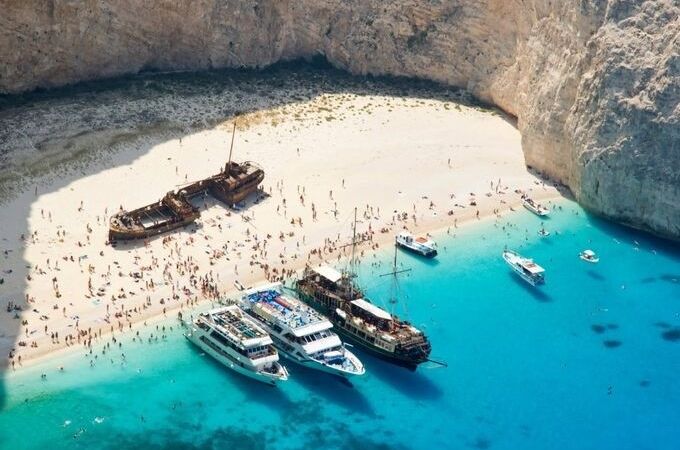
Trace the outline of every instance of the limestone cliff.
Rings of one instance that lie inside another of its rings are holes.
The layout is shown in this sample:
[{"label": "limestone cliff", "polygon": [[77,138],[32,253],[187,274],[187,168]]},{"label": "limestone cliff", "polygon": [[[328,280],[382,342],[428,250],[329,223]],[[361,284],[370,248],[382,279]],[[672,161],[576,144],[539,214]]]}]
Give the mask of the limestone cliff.
[{"label": "limestone cliff", "polygon": [[150,69],[159,70],[201,69],[215,67],[261,67],[280,60],[324,54],[332,64],[356,74],[387,74],[421,77],[461,87],[517,116],[527,164],[568,185],[583,205],[610,218],[665,235],[680,238],[680,3],[676,0],[400,0],[388,2],[369,0],[0,0],[0,92],[17,92]]}]

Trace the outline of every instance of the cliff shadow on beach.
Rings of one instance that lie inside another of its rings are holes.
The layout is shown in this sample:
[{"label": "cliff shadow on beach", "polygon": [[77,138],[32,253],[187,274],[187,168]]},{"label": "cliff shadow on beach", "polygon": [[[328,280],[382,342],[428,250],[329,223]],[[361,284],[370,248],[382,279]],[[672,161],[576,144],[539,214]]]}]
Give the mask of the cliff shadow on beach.
[{"label": "cliff shadow on beach", "polygon": [[[159,144],[210,129],[235,118],[288,105],[309,102],[324,94],[373,95],[447,101],[457,105],[488,109],[465,91],[425,81],[394,78],[356,77],[332,68],[321,59],[310,62],[292,62],[279,64],[262,71],[222,70],[194,73],[147,73],[10,96],[0,96],[0,203],[11,210],[3,215],[0,228],[0,325],[1,371],[12,367],[7,355],[20,346],[19,337],[23,328],[33,332],[31,336],[42,336],[45,323],[40,317],[59,313],[63,299],[39,299],[39,305],[26,303],[29,280],[35,268],[25,255],[34,231],[29,220],[36,199],[67,188],[75,181],[114,167],[130,165]],[[96,207],[106,204],[114,212],[120,204],[113,193]],[[0,382],[0,411],[6,402],[4,383]],[[124,205],[130,208],[158,200],[154,198],[139,198],[140,205]],[[497,110],[490,110],[513,123],[514,119]],[[29,345],[33,339],[23,336],[21,344]],[[159,193],[169,190],[174,186],[158,186]]]}]

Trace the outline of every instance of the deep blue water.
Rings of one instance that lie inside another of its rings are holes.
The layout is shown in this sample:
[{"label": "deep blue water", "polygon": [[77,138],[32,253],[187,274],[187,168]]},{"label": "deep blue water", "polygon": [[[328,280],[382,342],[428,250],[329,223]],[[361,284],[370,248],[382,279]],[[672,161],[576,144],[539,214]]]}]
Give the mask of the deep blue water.
[{"label": "deep blue water", "polygon": [[[367,375],[349,386],[331,377],[287,363],[292,379],[279,388],[271,388],[243,379],[201,355],[183,339],[173,319],[166,323],[167,339],[151,344],[132,343],[129,336],[123,339],[123,348],[101,356],[93,369],[81,353],[4,377],[8,399],[0,415],[0,449],[112,448],[338,449],[582,449],[680,449],[680,250],[665,242],[591,218],[574,204],[565,200],[544,226],[554,233],[546,239],[537,236],[540,220],[526,212],[515,213],[498,224],[491,220],[456,231],[457,236],[436,235],[441,251],[436,263],[400,253],[401,264],[412,269],[399,283],[412,321],[426,330],[433,344],[433,357],[448,362],[447,368],[424,367],[413,373],[357,352],[367,366]],[[529,287],[509,271],[499,255],[505,245],[533,257],[547,269],[547,284],[539,289]],[[389,296],[390,282],[375,275],[387,271],[391,254],[385,252],[364,261],[361,276],[373,301]],[[583,263],[576,255],[584,248],[593,248],[602,258],[598,265]],[[161,334],[152,327],[141,334]],[[125,351],[127,364],[121,364],[120,352]],[[67,369],[61,374],[55,368],[61,363]]]}]

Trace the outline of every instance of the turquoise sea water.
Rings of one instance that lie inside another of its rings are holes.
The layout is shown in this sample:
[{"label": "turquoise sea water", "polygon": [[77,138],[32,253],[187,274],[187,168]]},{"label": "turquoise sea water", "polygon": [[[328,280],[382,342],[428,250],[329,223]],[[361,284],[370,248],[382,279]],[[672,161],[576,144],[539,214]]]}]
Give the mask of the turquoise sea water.
[{"label": "turquoise sea water", "polygon": [[[565,200],[544,226],[554,233],[548,238],[539,238],[540,219],[521,211],[503,219],[505,230],[491,220],[457,231],[457,236],[437,235],[441,253],[435,263],[402,254],[400,262],[413,270],[400,283],[412,321],[427,331],[433,344],[433,357],[448,362],[448,368],[422,368],[413,373],[375,359],[357,350],[367,368],[367,375],[349,385],[328,376],[287,363],[292,379],[280,388],[269,388],[238,376],[203,356],[184,340],[173,319],[166,322],[166,340],[142,344],[123,337],[123,348],[99,357],[95,368],[80,354],[4,377],[7,399],[0,413],[0,449],[74,448],[103,449],[219,448],[232,449],[406,449],[675,449],[680,445],[680,249],[665,242],[588,217],[574,204]],[[506,245],[534,258],[547,269],[547,284],[540,289],[531,288],[509,271],[499,255]],[[385,272],[391,253],[377,255],[382,267],[371,266],[372,257],[364,261],[361,276],[372,299],[386,298],[391,285],[375,274]],[[578,259],[579,250],[592,247],[601,257],[601,263],[592,266]],[[162,334],[153,327],[141,334]],[[55,370],[58,363],[67,367],[63,374]],[[127,363],[121,364],[120,351],[125,351]]]}]

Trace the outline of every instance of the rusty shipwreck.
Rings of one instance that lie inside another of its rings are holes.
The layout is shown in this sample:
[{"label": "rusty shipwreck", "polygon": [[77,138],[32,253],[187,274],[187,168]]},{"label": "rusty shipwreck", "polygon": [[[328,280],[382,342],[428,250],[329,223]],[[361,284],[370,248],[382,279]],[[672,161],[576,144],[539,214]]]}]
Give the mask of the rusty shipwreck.
[{"label": "rusty shipwreck", "polygon": [[129,211],[121,211],[110,218],[109,241],[142,239],[154,236],[192,224],[200,215],[199,209],[192,204],[191,200],[209,195],[230,207],[236,205],[257,190],[265,175],[263,170],[256,164],[250,161],[239,163],[233,162],[231,158],[233,147],[233,135],[228,162],[220,173],[202,180],[187,185],[177,190],[169,192],[158,202]]}]

